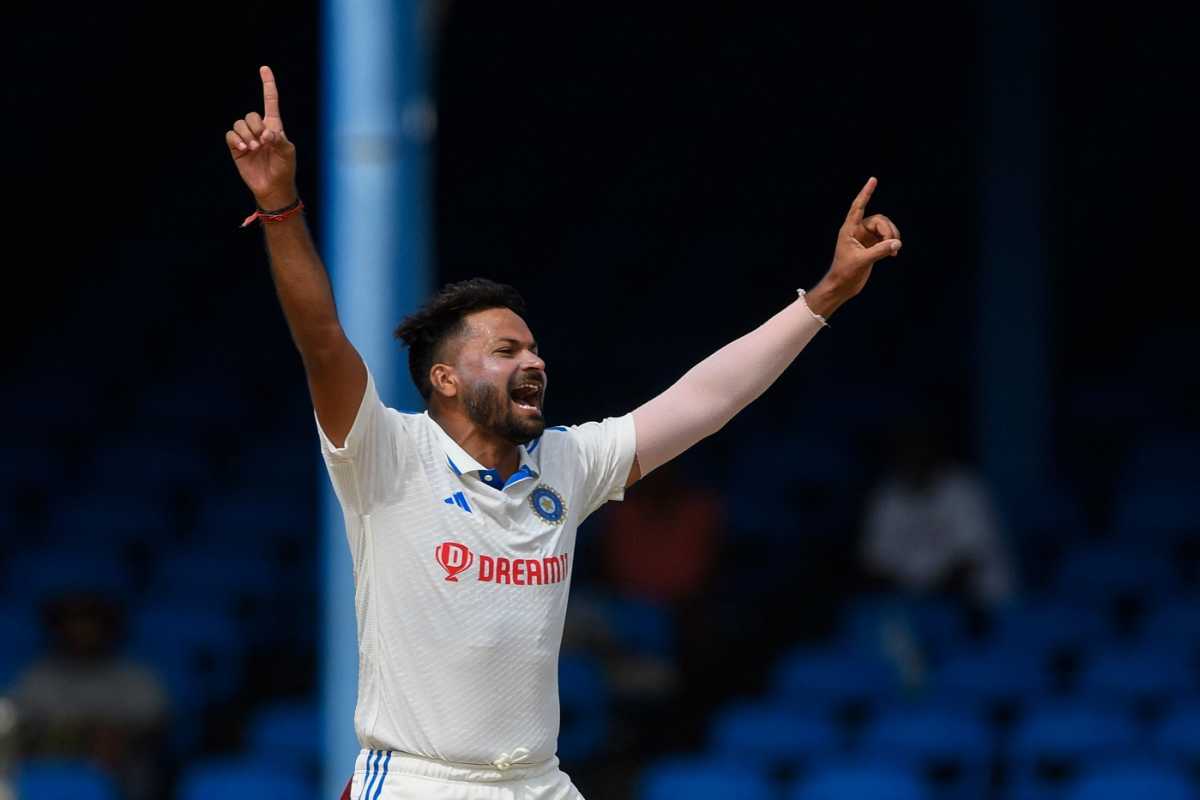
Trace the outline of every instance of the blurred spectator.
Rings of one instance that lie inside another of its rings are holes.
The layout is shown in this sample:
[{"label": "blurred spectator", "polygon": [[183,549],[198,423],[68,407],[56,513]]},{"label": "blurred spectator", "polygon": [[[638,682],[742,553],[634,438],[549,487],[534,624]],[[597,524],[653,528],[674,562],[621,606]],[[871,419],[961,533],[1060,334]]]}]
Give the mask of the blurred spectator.
[{"label": "blurred spectator", "polygon": [[17,717],[15,708],[11,701],[0,695],[0,800],[13,800],[14,794],[10,781],[14,771],[16,752],[16,721]]},{"label": "blurred spectator", "polygon": [[605,517],[606,529],[602,535],[606,570],[614,588],[621,593],[649,601],[677,605],[699,593],[711,574],[724,528],[724,513],[718,498],[712,493],[683,482],[674,461],[660,467],[640,482],[623,503],[616,504]]},{"label": "blurred spectator", "polygon": [[996,516],[983,483],[970,469],[950,459],[946,439],[931,423],[912,422],[895,433],[890,471],[869,498],[862,555],[868,571],[899,589],[916,594],[944,592],[965,596],[982,607],[992,607],[1011,598],[1015,581],[1009,553],[999,531]]},{"label": "blurred spectator", "polygon": [[163,684],[146,668],[123,658],[118,652],[123,620],[119,607],[105,596],[88,592],[63,594],[48,602],[43,612],[50,652],[27,667],[14,684],[12,697],[17,709],[20,728],[20,748],[24,757],[51,757],[89,759],[108,769],[134,799],[158,796],[159,787],[159,759],[169,704]]}]

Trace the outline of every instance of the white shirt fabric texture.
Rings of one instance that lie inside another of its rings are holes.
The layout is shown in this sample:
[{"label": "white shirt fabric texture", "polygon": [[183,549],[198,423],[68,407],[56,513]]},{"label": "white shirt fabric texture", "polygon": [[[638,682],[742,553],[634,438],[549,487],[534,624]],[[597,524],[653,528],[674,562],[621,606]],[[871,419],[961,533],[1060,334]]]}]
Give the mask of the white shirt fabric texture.
[{"label": "white shirt fabric texture", "polygon": [[383,406],[369,371],[364,397],[343,447],[335,448],[317,424],[323,456],[343,513],[353,563],[359,661],[355,730],[362,748],[397,751],[465,765],[517,761],[534,765],[554,757],[559,727],[557,667],[579,523],[609,500],[621,500],[637,445],[632,414],[568,427],[547,428],[541,437],[520,447],[520,467],[503,487],[498,474],[475,462],[427,413],[407,414]]}]

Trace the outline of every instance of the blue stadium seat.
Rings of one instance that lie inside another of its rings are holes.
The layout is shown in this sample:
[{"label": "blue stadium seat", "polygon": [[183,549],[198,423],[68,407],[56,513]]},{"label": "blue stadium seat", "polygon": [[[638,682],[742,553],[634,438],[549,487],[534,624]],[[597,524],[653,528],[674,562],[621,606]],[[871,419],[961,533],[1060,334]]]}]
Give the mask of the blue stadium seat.
[{"label": "blue stadium seat", "polygon": [[1141,628],[1139,641],[1142,646],[1148,649],[1176,649],[1182,652],[1186,650],[1194,654],[1200,653],[1200,598],[1193,596],[1182,596],[1173,599],[1153,610],[1149,613]]},{"label": "blue stadium seat", "polygon": [[1196,800],[1198,795],[1194,784],[1188,780],[1186,773],[1160,765],[1138,764],[1134,765],[1107,765],[1089,770],[1066,795],[1065,800],[1130,800],[1144,798],[1156,800]]},{"label": "blue stadium seat", "polygon": [[559,756],[565,761],[583,760],[596,756],[605,743],[610,726],[609,709],[610,692],[601,665],[590,657],[572,652],[563,652],[559,660],[558,675],[561,718],[559,737]]},{"label": "blue stadium seat", "polygon": [[993,757],[995,745],[991,731],[977,716],[950,708],[949,707],[893,707],[884,712],[869,725],[864,737],[863,747],[870,756],[881,758],[898,758],[908,763],[920,765],[935,761],[940,762],[951,761],[974,767],[981,766]]},{"label": "blue stadium seat", "polygon": [[924,800],[931,795],[916,772],[893,764],[863,761],[834,764],[815,770],[794,783],[786,796],[787,800]]},{"label": "blue stadium seat", "polygon": [[224,759],[215,759],[194,764],[183,773],[177,793],[178,800],[249,800],[253,798],[270,798],[274,800],[312,800],[316,795],[315,789],[302,776],[291,770],[254,760]]},{"label": "blue stadium seat", "polygon": [[826,757],[838,751],[841,745],[839,733],[831,721],[824,717],[806,714],[761,703],[742,703],[725,709],[714,717],[709,730],[709,752],[717,758],[743,760],[769,768],[792,767]]},{"label": "blue stadium seat", "polygon": [[999,703],[1022,704],[1043,697],[1051,691],[1050,673],[1044,657],[1036,650],[1026,650],[1009,647],[991,647],[981,651],[964,651],[951,657],[940,666],[934,681],[935,690],[941,697],[989,706]]},{"label": "blue stadium seat", "polygon": [[672,758],[653,763],[642,772],[636,796],[638,800],[765,800],[776,800],[777,794],[766,774],[751,764],[739,764],[696,758]]},{"label": "blue stadium seat", "polygon": [[802,711],[836,710],[848,704],[871,703],[898,694],[902,688],[900,672],[876,655],[853,651],[797,648],[783,657],[777,664],[773,679],[774,695],[783,704]]},{"label": "blue stadium seat", "polygon": [[15,782],[16,796],[22,800],[119,800],[120,794],[113,780],[88,763],[65,760],[36,760],[23,763],[17,773]]},{"label": "blue stadium seat", "polygon": [[1080,682],[1080,692],[1098,699],[1113,699],[1124,702],[1149,701],[1162,701],[1189,695],[1197,690],[1194,657],[1185,649],[1163,650],[1153,652],[1142,649],[1110,648],[1094,655],[1084,670]]},{"label": "blue stadium seat", "polygon": [[1063,704],[1039,708],[1018,724],[1013,733],[1011,759],[1015,797],[1025,800],[1037,800],[1058,798],[1062,789],[1087,767],[1115,758],[1131,758],[1143,744],[1137,729],[1128,716],[1096,707]]},{"label": "blue stadium seat", "polygon": [[42,636],[37,616],[23,606],[15,608],[0,608],[0,679],[0,696],[29,664],[40,654],[42,646]]},{"label": "blue stadium seat", "polygon": [[1154,752],[1162,758],[1186,767],[1200,767],[1200,703],[1193,702],[1173,708],[1160,723],[1154,738]]},{"label": "blue stadium seat", "polygon": [[620,647],[627,652],[667,658],[675,653],[675,633],[674,622],[668,610],[661,605],[633,597],[611,596],[599,599],[599,606],[610,629]]},{"label": "blue stadium seat", "polygon": [[882,762],[895,761],[912,769],[919,774],[936,775],[942,789],[955,797],[980,797],[986,794],[990,771],[990,765],[996,749],[992,730],[978,717],[950,707],[893,707],[869,723],[863,738],[862,751],[864,755]]},{"label": "blue stadium seat", "polygon": [[1037,708],[1019,724],[1014,733],[1011,756],[1023,761],[1041,758],[1086,759],[1101,758],[1120,753],[1127,753],[1140,742],[1137,729],[1127,716],[1104,708],[1080,704],[1060,703]]},{"label": "blue stadium seat", "polygon": [[248,755],[258,758],[265,762],[277,762],[300,771],[304,774],[316,774],[323,749],[323,734],[320,723],[320,712],[314,703],[291,702],[279,704],[260,710],[251,719],[247,736],[248,744]]}]

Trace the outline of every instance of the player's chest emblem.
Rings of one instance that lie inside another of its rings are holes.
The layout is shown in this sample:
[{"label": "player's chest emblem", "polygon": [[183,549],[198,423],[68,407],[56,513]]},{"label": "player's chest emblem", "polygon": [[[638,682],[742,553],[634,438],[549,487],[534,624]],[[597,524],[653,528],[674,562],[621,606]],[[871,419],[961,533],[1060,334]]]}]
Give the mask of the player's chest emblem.
[{"label": "player's chest emblem", "polygon": [[561,524],[565,516],[567,508],[562,496],[554,489],[546,484],[542,484],[531,492],[529,499],[530,504],[535,514],[545,522],[552,525]]}]

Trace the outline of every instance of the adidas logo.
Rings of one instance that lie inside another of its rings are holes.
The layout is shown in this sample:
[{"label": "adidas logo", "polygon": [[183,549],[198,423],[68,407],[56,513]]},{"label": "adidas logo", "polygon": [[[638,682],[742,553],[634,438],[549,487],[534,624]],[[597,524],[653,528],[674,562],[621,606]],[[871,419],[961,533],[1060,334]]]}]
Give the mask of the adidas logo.
[{"label": "adidas logo", "polygon": [[443,503],[450,505],[456,505],[468,513],[472,513],[472,509],[466,499],[462,491],[456,492],[451,496],[443,499]]}]

